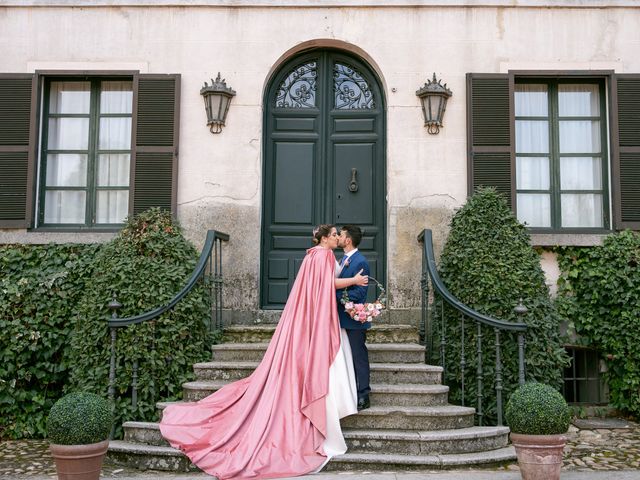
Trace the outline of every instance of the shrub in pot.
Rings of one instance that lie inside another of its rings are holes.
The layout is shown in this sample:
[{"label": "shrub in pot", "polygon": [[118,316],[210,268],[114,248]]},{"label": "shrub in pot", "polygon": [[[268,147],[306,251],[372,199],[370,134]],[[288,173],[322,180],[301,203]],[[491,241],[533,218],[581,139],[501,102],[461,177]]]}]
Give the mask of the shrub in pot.
[{"label": "shrub in pot", "polygon": [[98,480],[100,475],[103,460],[109,444],[108,438],[112,425],[112,412],[109,402],[100,396],[90,393],[81,392],[68,394],[57,401],[51,409],[47,422],[47,430],[51,453],[55,461],[59,480]]},{"label": "shrub in pot", "polygon": [[559,392],[550,386],[538,383],[528,383],[518,388],[510,397],[505,410],[505,417],[511,430],[511,440],[515,448],[523,480],[550,480],[559,479],[562,465],[563,451],[567,439],[565,435],[568,429],[571,418],[570,410],[566,402]]}]

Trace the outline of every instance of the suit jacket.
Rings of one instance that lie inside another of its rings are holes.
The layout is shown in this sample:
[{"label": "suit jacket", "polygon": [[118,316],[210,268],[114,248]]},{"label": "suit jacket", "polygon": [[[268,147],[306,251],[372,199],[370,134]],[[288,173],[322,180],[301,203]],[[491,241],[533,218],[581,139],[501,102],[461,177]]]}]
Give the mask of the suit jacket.
[{"label": "suit jacket", "polygon": [[[347,278],[355,276],[362,268],[362,275],[369,275],[370,272],[368,262],[358,249],[349,259],[348,264],[344,266],[338,278]],[[350,330],[361,330],[371,328],[371,322],[362,322],[354,320],[344,311],[344,306],[341,302],[344,289],[336,290],[338,306],[338,311],[341,327]],[[365,303],[368,290],[368,286],[352,286],[347,288],[350,300],[355,303]]]}]

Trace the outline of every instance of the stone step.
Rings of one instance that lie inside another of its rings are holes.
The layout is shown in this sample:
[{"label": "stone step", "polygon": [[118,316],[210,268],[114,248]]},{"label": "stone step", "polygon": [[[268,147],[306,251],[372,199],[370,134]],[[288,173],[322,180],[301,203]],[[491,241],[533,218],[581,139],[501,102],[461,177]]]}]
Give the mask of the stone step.
[{"label": "stone step", "polygon": [[418,431],[433,430],[447,430],[473,427],[475,410],[471,408],[451,405],[429,406],[425,407],[407,406],[403,407],[395,406],[374,406],[342,419],[341,424],[343,428],[386,430],[414,430]]},{"label": "stone step", "polygon": [[[367,332],[367,343],[386,343],[415,344],[419,343],[418,329],[414,326],[410,325],[402,325],[374,324],[372,328]],[[223,334],[223,341],[226,343],[268,343],[276,327],[275,325],[255,325],[247,326],[237,325],[235,326],[225,327]]]},{"label": "stone step", "polygon": [[[414,430],[418,431],[429,430],[447,430],[473,427],[475,410],[473,408],[456,406],[447,404],[443,405],[423,406],[388,406],[375,404],[371,407],[361,411],[356,414],[342,419],[341,424],[343,428],[384,430],[389,429],[398,430]],[[155,405],[160,411],[160,418],[162,415],[161,411],[169,404],[175,402],[159,402]]]},{"label": "stone step", "polygon": [[[514,462],[516,458],[515,449],[511,446],[493,450],[480,452],[457,454],[419,455],[414,456],[394,454],[362,453],[348,453],[333,458],[325,467],[325,471],[347,471],[351,470],[358,471],[366,470],[381,471],[399,470],[404,471],[423,471],[423,470],[468,468],[474,466],[496,466]],[[464,479],[464,472],[459,476]]]},{"label": "stone step", "polygon": [[[457,454],[419,455],[402,455],[390,453],[385,454],[373,453],[349,453],[333,458],[324,471],[371,470],[412,470],[417,471],[429,469],[444,469],[461,468],[480,465],[497,465],[512,462],[516,459],[514,448],[510,446],[494,450],[480,452]],[[183,472],[192,471],[198,469],[178,450],[174,448],[132,443],[124,441],[111,441],[108,453],[109,458],[116,463],[143,470],[153,470]]]},{"label": "stone step", "polygon": [[[367,345],[369,352],[369,358],[370,362],[379,363],[424,363],[425,357],[425,347],[417,344],[377,343],[370,343]],[[212,346],[212,360],[223,362],[241,361],[248,362],[259,362],[263,357],[269,343],[225,343]]]},{"label": "stone step", "polygon": [[[372,405],[422,406],[443,405],[447,404],[449,387],[437,384],[431,385],[397,384],[372,384],[371,389],[370,397]],[[215,381],[205,381],[191,382],[183,384],[183,397],[185,401],[197,401],[213,393],[229,383],[229,381],[213,380]]]},{"label": "stone step", "polygon": [[[428,455],[439,454],[468,453],[499,449],[508,445],[509,427],[471,427],[462,429],[433,431],[373,430],[369,429],[344,429],[343,433],[350,453],[391,453],[405,455]],[[169,446],[165,439],[161,436],[158,423],[144,422],[125,422],[123,425],[125,442],[151,445],[156,446]]]},{"label": "stone step", "polygon": [[[405,363],[370,363],[371,383],[406,384],[432,385],[441,383],[442,368],[423,364]],[[251,374],[258,365],[258,362],[203,362],[194,364],[193,367],[197,380],[222,380],[231,381],[245,378]]]}]

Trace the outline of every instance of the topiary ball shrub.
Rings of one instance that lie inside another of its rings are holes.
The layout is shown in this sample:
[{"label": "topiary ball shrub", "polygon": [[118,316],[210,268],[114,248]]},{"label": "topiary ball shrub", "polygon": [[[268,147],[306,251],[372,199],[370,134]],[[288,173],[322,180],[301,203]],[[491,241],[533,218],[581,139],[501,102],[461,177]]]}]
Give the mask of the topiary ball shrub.
[{"label": "topiary ball shrub", "polygon": [[67,395],[58,400],[51,408],[47,422],[47,432],[50,443],[60,445],[80,445],[97,443],[106,440],[109,436],[113,420],[111,409],[107,400],[95,394],[83,392],[75,392]]},{"label": "topiary ball shrub", "polygon": [[561,394],[550,386],[538,383],[528,383],[518,388],[511,396],[506,406],[505,417],[510,428],[513,433],[529,435],[556,435],[566,433],[568,429],[571,419],[570,409]]}]

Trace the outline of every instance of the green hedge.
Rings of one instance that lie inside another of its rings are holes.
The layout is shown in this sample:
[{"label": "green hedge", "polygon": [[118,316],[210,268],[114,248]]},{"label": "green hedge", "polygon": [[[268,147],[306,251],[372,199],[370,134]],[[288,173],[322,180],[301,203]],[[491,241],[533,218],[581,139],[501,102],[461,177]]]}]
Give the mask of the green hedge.
[{"label": "green hedge", "polygon": [[602,247],[565,247],[557,249],[559,263],[562,274],[559,280],[558,306],[561,313],[568,320],[570,328],[577,334],[579,342],[599,349],[608,368],[605,377],[609,385],[610,403],[614,407],[637,417],[640,413],[640,350],[636,336],[640,328],[640,234],[629,231],[625,231],[605,237]]},{"label": "green hedge", "polygon": [[[156,209],[143,213],[129,221],[118,236],[98,251],[93,262],[94,269],[92,277],[77,308],[71,341],[71,355],[73,359],[69,384],[69,389],[92,392],[102,395],[107,391],[110,356],[110,333],[105,320],[110,314],[107,305],[113,292],[123,307],[119,313],[120,317],[133,316],[166,304],[184,286],[196,263],[197,253],[192,245],[184,238],[178,225],[173,222],[170,214]],[[207,297],[203,286],[198,286],[173,309],[155,320],[117,330],[117,372],[115,418],[116,426],[127,420],[151,421],[157,419],[155,403],[161,400],[175,400],[181,397],[182,383],[193,379],[192,364],[210,359],[212,338],[205,324],[209,316]],[[134,360],[138,361],[137,406],[134,412],[131,400],[131,386]]]},{"label": "green hedge", "polygon": [[[0,412],[0,438],[44,437],[46,417],[53,403],[66,392],[82,390],[103,396],[107,394],[110,339],[106,319],[110,314],[106,306],[114,292],[122,305],[121,316],[132,316],[165,304],[183,287],[197,260],[197,253],[168,214],[155,209],[133,218],[113,241],[100,245],[0,245]],[[182,383],[192,378],[192,364],[210,358],[210,346],[218,336],[209,334],[204,322],[209,317],[207,296],[200,285],[172,310],[153,322],[118,330],[118,370],[115,420],[156,420],[155,403],[160,400],[174,400],[180,397]],[[130,386],[133,359],[139,360],[138,397],[137,411],[132,411]]]},{"label": "green hedge", "polygon": [[[560,390],[562,368],[569,363],[559,333],[560,319],[550,298],[538,255],[531,246],[526,228],[518,222],[502,196],[493,189],[478,190],[453,217],[450,232],[441,256],[440,275],[447,288],[462,302],[480,312],[498,319],[510,322],[524,321],[529,327],[526,337],[526,379],[551,385]],[[450,386],[450,398],[453,403],[461,403],[461,377],[460,354],[462,349],[460,314],[451,308],[445,308],[447,345],[446,354],[446,384]],[[496,419],[495,364],[495,333],[492,327],[483,327],[483,384],[485,424],[495,423]],[[501,339],[503,402],[518,386],[518,353],[517,334],[503,332]],[[465,333],[465,403],[475,407],[477,388],[477,328],[475,323],[467,319]],[[521,319],[513,310],[521,297],[528,311]],[[438,341],[440,337],[440,321],[434,321],[435,340],[433,355],[438,356]]]},{"label": "green hedge", "polygon": [[54,401],[59,398],[69,374],[70,350],[69,338],[76,305],[91,274],[91,261],[101,247],[97,245],[0,245],[0,413],[0,437],[13,438],[44,437],[46,416]]}]

